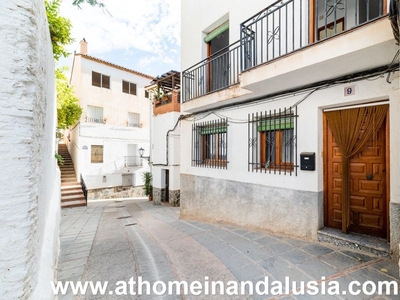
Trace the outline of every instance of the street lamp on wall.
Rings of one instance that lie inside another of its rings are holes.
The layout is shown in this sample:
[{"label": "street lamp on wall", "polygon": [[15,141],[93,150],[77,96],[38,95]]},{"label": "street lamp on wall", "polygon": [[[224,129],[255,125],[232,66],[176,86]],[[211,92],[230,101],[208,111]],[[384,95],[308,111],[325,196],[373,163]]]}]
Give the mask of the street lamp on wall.
[{"label": "street lamp on wall", "polygon": [[145,151],[142,147],[138,149],[139,154],[141,158],[144,158],[150,162],[150,156],[143,156],[143,155]]}]

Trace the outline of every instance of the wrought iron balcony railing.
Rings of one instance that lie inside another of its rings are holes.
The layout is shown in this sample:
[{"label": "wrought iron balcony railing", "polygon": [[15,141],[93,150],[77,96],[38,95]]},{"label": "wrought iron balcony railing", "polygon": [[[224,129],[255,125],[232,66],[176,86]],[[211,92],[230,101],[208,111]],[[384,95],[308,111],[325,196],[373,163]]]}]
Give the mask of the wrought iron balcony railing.
[{"label": "wrought iron balcony railing", "polygon": [[287,1],[277,1],[241,24],[240,36],[242,41],[241,54],[243,58],[243,63],[241,66],[241,71],[245,70],[272,60],[297,50],[314,43],[375,19],[383,15],[384,11],[383,4],[385,0],[289,0]]},{"label": "wrought iron balcony railing", "polygon": [[139,167],[143,165],[142,161],[144,159],[139,156],[125,156],[124,159],[124,166],[127,167]]},{"label": "wrought iron balcony railing", "polygon": [[278,0],[242,23],[240,27],[240,40],[230,45],[182,72],[183,88],[182,103],[215,91],[221,90],[239,82],[239,74],[242,72],[303,48],[324,39],[371,21],[383,15],[387,11],[384,6],[385,0],[290,0],[284,1]]},{"label": "wrought iron balcony railing", "polygon": [[140,129],[141,125],[139,122],[128,122],[127,121],[126,126],[131,127],[139,127]]},{"label": "wrought iron balcony railing", "polygon": [[102,118],[93,118],[87,117],[86,120],[86,122],[91,123],[102,123],[102,124],[106,122],[106,120]]},{"label": "wrought iron balcony railing", "polygon": [[222,49],[211,56],[205,59],[183,72],[182,77],[183,83],[182,102],[185,102],[194,98],[203,96],[212,92],[224,89],[239,82],[239,70],[240,42],[238,41]]}]

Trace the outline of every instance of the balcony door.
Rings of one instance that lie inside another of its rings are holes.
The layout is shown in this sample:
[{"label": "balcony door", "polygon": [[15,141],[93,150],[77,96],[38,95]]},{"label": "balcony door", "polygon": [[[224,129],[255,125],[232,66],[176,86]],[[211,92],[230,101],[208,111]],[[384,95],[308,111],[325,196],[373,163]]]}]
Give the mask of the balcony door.
[{"label": "balcony door", "polygon": [[132,167],[140,165],[140,158],[138,155],[138,149],[137,144],[128,144],[127,147],[127,155],[125,161],[125,166],[128,167]]},{"label": "balcony door", "polygon": [[228,51],[229,39],[229,28],[228,28],[217,35],[207,42],[207,55],[210,59],[209,63],[208,74],[208,91],[210,92],[225,88],[229,85],[229,55]]},{"label": "balcony door", "polygon": [[370,21],[386,13],[386,0],[314,0],[311,4],[310,8],[311,10],[310,18],[311,30],[311,41],[316,41],[321,40]]}]

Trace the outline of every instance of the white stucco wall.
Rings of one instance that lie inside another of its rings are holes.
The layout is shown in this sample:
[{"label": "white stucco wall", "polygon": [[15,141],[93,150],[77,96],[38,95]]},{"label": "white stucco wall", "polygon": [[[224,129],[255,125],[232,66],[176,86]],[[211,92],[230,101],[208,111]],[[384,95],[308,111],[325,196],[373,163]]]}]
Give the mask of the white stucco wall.
[{"label": "white stucco wall", "polygon": [[11,0],[0,2],[0,51],[2,59],[0,61],[0,134],[1,138],[0,149],[0,224],[0,299],[54,299],[50,283],[54,278],[59,246],[58,237],[60,213],[60,175],[54,155],[56,149],[55,139],[56,117],[54,63],[43,0]]},{"label": "white stucco wall", "polygon": [[[390,128],[396,128],[400,127],[400,120],[395,117],[400,111],[399,100],[398,80],[394,80],[389,85],[384,77],[374,81],[362,81],[350,84],[355,85],[356,95],[344,97],[344,87],[348,85],[340,85],[315,92],[298,106],[297,153],[297,159],[300,164],[300,152],[316,152],[316,172],[298,170],[298,176],[263,174],[247,171],[248,135],[248,113],[253,113],[283,108],[291,106],[304,97],[305,93],[294,96],[289,96],[277,101],[267,102],[263,104],[255,104],[248,106],[241,106],[225,110],[215,110],[219,116],[225,116],[236,122],[228,122],[228,169],[224,170],[196,167],[191,167],[192,131],[192,121],[182,120],[181,145],[181,173],[244,182],[276,187],[315,192],[323,191],[323,162],[322,158],[323,146],[322,109],[327,108],[385,100],[390,100]],[[394,163],[390,176],[392,178],[399,176],[398,155],[395,150],[400,143],[398,136],[392,130],[390,143],[391,153],[390,161]],[[395,181],[391,185],[391,201],[399,201],[399,185]],[[201,122],[218,119],[218,117],[212,114],[204,118],[200,114],[195,117]]]},{"label": "white stucco wall", "polygon": [[[179,190],[180,188],[180,130],[181,124],[179,123],[174,130],[174,128],[177,123],[180,113],[178,112],[170,112],[162,114],[153,117],[152,144],[152,156],[151,158],[153,166],[152,172],[153,176],[153,186],[156,188],[165,188],[165,170],[169,170],[169,190]],[[167,163],[167,134],[169,130],[168,143],[168,166]]]}]

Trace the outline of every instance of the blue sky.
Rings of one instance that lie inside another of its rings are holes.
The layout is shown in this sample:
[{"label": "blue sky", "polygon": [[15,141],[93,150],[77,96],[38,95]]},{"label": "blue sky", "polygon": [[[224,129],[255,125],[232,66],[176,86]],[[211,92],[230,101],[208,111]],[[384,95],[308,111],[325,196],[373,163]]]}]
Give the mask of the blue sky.
[{"label": "blue sky", "polygon": [[[80,52],[79,41],[85,38],[88,43],[88,54],[95,57],[153,76],[160,75],[170,70],[180,71],[180,0],[103,0],[106,6],[105,10],[87,5],[83,5],[81,10],[71,5],[72,0],[64,0],[59,13],[70,20],[72,24],[72,36],[76,41],[67,48],[69,52]],[[61,59],[58,65],[72,67],[72,54],[66,59]]]}]

